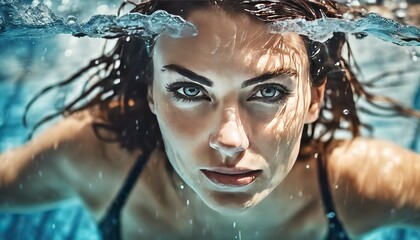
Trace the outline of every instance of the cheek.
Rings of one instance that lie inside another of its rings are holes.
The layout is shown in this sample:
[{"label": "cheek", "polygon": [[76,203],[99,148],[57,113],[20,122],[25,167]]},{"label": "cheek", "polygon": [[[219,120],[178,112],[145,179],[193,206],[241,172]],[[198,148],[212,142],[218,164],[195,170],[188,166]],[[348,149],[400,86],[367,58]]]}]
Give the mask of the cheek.
[{"label": "cheek", "polygon": [[304,121],[304,109],[302,104],[298,102],[295,97],[291,97],[277,112],[270,120],[261,125],[261,132],[253,136],[258,136],[258,151],[268,162],[271,167],[271,170],[281,175],[287,174],[297,157],[299,150],[301,137]]},{"label": "cheek", "polygon": [[163,138],[166,145],[169,145],[176,149],[183,149],[183,152],[190,150],[196,149],[198,146],[205,145],[207,139],[208,141],[207,130],[209,121],[207,116],[200,110],[196,110],[192,109],[188,110],[177,108],[170,97],[162,95],[164,96],[160,96],[159,102],[160,104],[156,107],[157,117]]}]

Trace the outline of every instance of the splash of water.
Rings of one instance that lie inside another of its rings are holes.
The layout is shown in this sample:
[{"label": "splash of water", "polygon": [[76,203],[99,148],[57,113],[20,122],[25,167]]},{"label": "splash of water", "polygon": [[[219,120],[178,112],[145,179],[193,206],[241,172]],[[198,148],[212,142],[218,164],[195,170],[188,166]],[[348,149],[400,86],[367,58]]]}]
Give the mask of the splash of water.
[{"label": "splash of water", "polygon": [[[85,23],[80,23],[76,17],[70,16],[65,19],[54,14],[46,5],[42,4],[32,7],[22,3],[18,0],[0,0],[0,37],[9,39],[18,38],[31,38],[52,36],[58,34],[70,34],[80,37],[84,36],[98,38],[113,38],[133,35],[148,39],[165,32],[177,38],[197,35],[197,30],[192,23],[188,22],[180,17],[163,11],[157,11],[150,15],[145,15],[138,13],[129,13],[119,17],[112,15],[94,15]],[[270,25],[271,30],[276,33],[282,33],[295,32],[307,36],[313,40],[323,42],[331,38],[334,32],[340,32],[354,34],[361,37],[371,35],[385,41],[404,46],[420,46],[420,28],[400,24],[392,20],[384,18],[377,14],[371,13],[365,17],[357,20],[338,19],[325,17],[314,21],[307,21],[303,19],[294,19],[278,21]]]},{"label": "splash of water", "polygon": [[96,38],[113,38],[132,35],[148,39],[165,32],[175,38],[193,36],[197,34],[196,28],[190,23],[178,16],[172,15],[164,11],[157,11],[150,15],[145,15],[138,13],[129,13],[119,17],[112,15],[94,15],[85,23],[80,23],[76,17],[70,16],[65,19],[56,15],[44,4],[39,4],[34,7],[24,4],[19,1],[9,0],[0,0],[0,37],[9,39],[18,38],[33,38],[53,36],[59,34],[70,34],[80,37],[84,36]]},{"label": "splash of water", "polygon": [[307,36],[311,39],[316,41],[323,42],[331,38],[334,32],[339,32],[355,34],[359,36],[364,36],[371,35],[385,41],[404,46],[420,46],[420,28],[412,26],[403,25],[392,20],[384,18],[375,13],[369,13],[366,17],[353,21],[344,19],[328,18],[326,17],[312,21],[307,21],[303,19],[295,19],[279,21],[272,24],[270,27],[273,32],[280,33],[295,32]]}]

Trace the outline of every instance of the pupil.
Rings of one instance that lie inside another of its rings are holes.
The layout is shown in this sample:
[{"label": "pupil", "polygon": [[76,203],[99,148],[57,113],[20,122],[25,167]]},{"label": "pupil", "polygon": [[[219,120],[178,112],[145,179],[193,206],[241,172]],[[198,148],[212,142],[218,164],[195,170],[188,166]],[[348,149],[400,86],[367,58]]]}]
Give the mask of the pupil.
[{"label": "pupil", "polygon": [[186,89],[185,87],[184,93],[189,96],[196,96],[198,94],[199,90],[197,88],[191,87],[187,87]]},{"label": "pupil", "polygon": [[262,92],[262,95],[266,97],[273,97],[275,94],[275,89],[271,88],[266,88],[268,89],[264,89]]}]

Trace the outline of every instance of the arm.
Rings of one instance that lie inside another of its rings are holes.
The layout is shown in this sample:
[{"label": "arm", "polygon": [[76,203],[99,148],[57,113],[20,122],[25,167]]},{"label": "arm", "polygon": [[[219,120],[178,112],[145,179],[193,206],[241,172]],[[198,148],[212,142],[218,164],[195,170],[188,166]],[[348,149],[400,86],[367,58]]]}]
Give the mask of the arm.
[{"label": "arm", "polygon": [[30,207],[47,205],[70,198],[76,194],[76,190],[71,183],[77,176],[76,166],[73,162],[69,161],[69,153],[75,151],[79,146],[78,142],[83,143],[82,134],[91,122],[90,118],[84,117],[84,118],[72,116],[61,121],[25,145],[0,155],[0,209],[7,210],[20,210]]},{"label": "arm", "polygon": [[357,138],[342,143],[331,152],[329,163],[329,174],[331,178],[330,182],[339,216],[343,216],[343,221],[351,228],[351,232],[356,236],[384,226],[391,226],[408,227],[420,229],[420,155],[389,142],[363,138]]}]

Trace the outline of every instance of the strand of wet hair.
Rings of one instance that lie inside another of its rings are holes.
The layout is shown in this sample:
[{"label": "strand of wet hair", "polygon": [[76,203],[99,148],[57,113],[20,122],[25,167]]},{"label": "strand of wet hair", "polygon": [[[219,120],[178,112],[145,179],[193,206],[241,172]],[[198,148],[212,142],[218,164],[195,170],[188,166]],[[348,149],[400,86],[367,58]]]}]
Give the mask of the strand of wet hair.
[{"label": "strand of wet hair", "polygon": [[[92,60],[84,67],[67,79],[63,81],[53,85],[47,87],[43,89],[34,96],[26,106],[22,120],[25,127],[28,127],[27,116],[30,109],[37,100],[45,94],[55,89],[68,85],[78,79],[89,70],[99,66],[105,63],[105,67],[99,69],[88,78],[91,79],[96,76],[97,73],[103,70],[108,69],[114,65],[114,54],[110,54],[108,55],[103,52],[101,56],[97,58]],[[47,122],[57,117],[62,114],[64,114],[69,111],[69,104],[65,109],[44,117],[33,126],[31,131],[28,136],[28,139],[31,139],[34,132],[41,126]],[[71,106],[72,107],[81,99],[80,95],[76,100],[72,101]],[[119,46],[117,44],[110,52],[112,53],[117,51]],[[106,78],[100,81],[93,86],[99,86],[103,81],[104,83]],[[79,108],[83,109],[93,104],[86,104]],[[83,92],[87,91],[84,88]],[[76,112],[74,110],[70,112]]]}]

